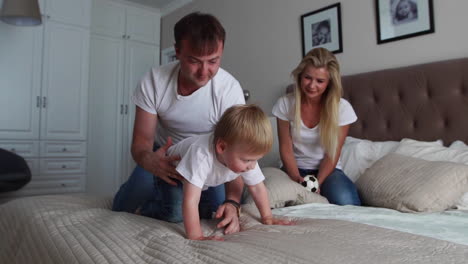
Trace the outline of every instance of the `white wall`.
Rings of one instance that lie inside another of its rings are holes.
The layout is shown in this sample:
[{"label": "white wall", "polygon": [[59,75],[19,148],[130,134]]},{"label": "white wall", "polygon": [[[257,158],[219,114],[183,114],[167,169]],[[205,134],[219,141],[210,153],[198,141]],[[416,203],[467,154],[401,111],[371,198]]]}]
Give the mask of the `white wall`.
[{"label": "white wall", "polygon": [[[173,44],[173,24],[188,12],[197,11],[212,13],[219,18],[227,31],[227,38],[222,66],[236,77],[241,83],[243,88],[251,90],[251,103],[257,103],[269,113],[278,96],[282,94],[285,86],[291,82],[290,73],[301,59],[301,45],[300,16],[304,14],[338,2],[334,0],[215,0],[195,0],[190,4],[162,18],[161,41],[161,49],[166,48]],[[467,32],[468,20],[468,0],[434,0],[435,33],[383,44],[377,46],[376,39],[375,0],[341,1],[343,53],[337,54],[344,75],[394,67],[468,56],[468,36]]]}]

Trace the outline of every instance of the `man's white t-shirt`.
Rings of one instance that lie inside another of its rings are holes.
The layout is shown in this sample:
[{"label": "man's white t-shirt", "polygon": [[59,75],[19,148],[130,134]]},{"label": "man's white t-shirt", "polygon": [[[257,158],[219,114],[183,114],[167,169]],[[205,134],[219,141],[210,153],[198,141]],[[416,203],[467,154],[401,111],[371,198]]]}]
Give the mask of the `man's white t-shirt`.
[{"label": "man's white t-shirt", "polygon": [[145,111],[154,114],[158,115],[158,121],[156,137],[156,143],[161,146],[165,144],[168,136],[172,137],[174,144],[188,137],[210,133],[226,109],[237,104],[245,104],[242,88],[239,83],[234,77],[220,67],[216,74],[207,84],[188,96],[182,96],[177,93],[178,76],[180,68],[179,62],[174,62],[163,66],[154,68],[144,76],[134,93],[131,100],[139,107]]},{"label": "man's white t-shirt", "polygon": [[239,175],[220,163],[216,157],[213,141],[213,134],[212,133],[204,135],[198,136],[185,139],[175,145],[171,146],[168,150],[168,155],[180,155],[181,159],[176,166],[176,170],[189,182],[205,191],[209,187],[217,186],[233,180],[239,176],[242,176],[244,183],[248,185],[255,185],[263,181],[265,178],[257,163],[253,169]]},{"label": "man's white t-shirt", "polygon": [[[293,143],[293,150],[297,166],[302,169],[318,169],[323,158],[324,158],[325,154],[324,150],[320,143],[319,132],[319,127],[320,123],[316,126],[312,128],[306,127],[301,119],[301,123],[299,136],[295,133],[294,118],[294,110],[295,98],[294,94],[288,94],[278,99],[272,110],[273,115],[282,120],[289,121],[291,134]],[[356,121],[357,117],[350,103],[341,97],[339,105],[339,118],[338,125],[342,126],[350,124]],[[340,160],[338,161],[337,168],[341,168]]]}]

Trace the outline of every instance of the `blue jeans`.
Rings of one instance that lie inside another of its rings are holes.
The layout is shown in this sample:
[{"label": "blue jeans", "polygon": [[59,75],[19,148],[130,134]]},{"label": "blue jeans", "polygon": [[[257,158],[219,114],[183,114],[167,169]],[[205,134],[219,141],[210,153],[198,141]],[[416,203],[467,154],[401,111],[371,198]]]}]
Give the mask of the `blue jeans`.
[{"label": "blue jeans", "polygon": [[[342,170],[334,168],[334,170],[325,180],[320,186],[320,194],[328,199],[329,203],[340,205],[362,205],[356,188],[353,182],[346,176]],[[318,170],[313,170],[303,169],[299,168],[299,172],[302,177],[311,174],[318,175]]]},{"label": "blue jeans", "polygon": [[[168,184],[159,178],[146,171],[142,167],[137,166],[132,173],[130,177],[120,188],[114,198],[112,210],[133,213],[139,208],[142,215],[170,222],[182,222],[182,206],[183,196],[182,185],[180,181],[176,187]],[[200,217],[205,218],[211,218],[212,213],[216,211],[219,206],[225,201],[225,193],[224,184],[219,186],[209,188],[202,192],[199,205]]]}]

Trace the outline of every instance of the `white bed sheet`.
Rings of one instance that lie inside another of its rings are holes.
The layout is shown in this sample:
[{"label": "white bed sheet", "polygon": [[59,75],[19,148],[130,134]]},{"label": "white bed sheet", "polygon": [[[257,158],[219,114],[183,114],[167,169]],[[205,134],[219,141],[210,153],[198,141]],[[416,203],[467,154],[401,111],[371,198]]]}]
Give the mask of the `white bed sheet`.
[{"label": "white bed sheet", "polygon": [[395,210],[383,208],[356,206],[346,205],[348,206],[341,206],[330,204],[305,204],[301,205],[276,209],[272,210],[274,214],[292,217],[300,217],[316,219],[330,219],[343,220],[366,224],[433,238],[465,245],[468,245],[468,211],[460,210],[452,210],[436,213],[402,213]]}]

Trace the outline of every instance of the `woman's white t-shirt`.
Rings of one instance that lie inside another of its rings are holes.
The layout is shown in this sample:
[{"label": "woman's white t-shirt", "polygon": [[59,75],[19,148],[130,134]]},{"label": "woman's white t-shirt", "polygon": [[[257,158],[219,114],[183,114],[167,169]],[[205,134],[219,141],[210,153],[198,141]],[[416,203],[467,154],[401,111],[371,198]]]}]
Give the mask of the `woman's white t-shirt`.
[{"label": "woman's white t-shirt", "polygon": [[[293,151],[298,168],[305,169],[318,169],[323,158],[324,158],[325,154],[324,150],[320,143],[319,132],[319,127],[320,123],[316,126],[312,128],[306,127],[301,119],[301,123],[299,136],[295,133],[294,118],[294,112],[295,98],[294,94],[288,94],[278,99],[272,110],[273,115],[282,120],[290,122],[290,131],[293,143]],[[350,103],[341,97],[339,105],[339,126],[342,126],[350,124],[356,121],[357,117]],[[338,161],[337,168],[341,168],[340,161]]]}]

